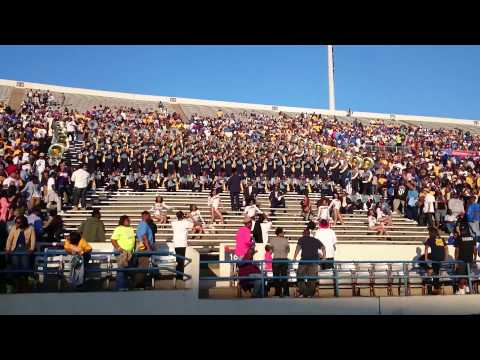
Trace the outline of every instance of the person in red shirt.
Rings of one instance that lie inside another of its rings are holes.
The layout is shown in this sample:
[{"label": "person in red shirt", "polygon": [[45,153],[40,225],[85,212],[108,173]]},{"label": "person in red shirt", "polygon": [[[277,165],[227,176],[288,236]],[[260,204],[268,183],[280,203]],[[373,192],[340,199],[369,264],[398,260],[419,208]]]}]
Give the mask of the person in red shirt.
[{"label": "person in red shirt", "polygon": [[16,165],[14,165],[11,159],[9,159],[6,161],[8,165],[7,164],[6,171],[8,176],[13,175],[11,174],[17,171],[17,169]]}]

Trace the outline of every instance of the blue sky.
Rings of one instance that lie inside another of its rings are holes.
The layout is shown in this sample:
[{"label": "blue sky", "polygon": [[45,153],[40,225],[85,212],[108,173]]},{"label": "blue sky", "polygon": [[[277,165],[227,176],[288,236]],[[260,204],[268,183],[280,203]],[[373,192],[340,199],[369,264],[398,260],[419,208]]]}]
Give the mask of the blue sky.
[{"label": "blue sky", "polygon": [[[327,58],[325,46],[0,46],[0,78],[115,91],[123,91],[145,94],[281,105],[328,108]],[[336,108],[346,110],[421,115],[425,115],[480,119],[480,103],[477,92],[480,81],[480,46],[335,46]]]}]

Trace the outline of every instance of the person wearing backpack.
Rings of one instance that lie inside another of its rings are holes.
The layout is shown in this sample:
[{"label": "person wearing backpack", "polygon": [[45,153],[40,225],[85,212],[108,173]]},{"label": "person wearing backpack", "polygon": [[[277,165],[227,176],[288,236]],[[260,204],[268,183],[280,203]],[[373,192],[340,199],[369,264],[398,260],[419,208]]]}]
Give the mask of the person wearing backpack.
[{"label": "person wearing backpack", "polygon": [[85,270],[88,266],[89,261],[91,257],[92,248],[88,242],[83,238],[81,236],[79,232],[74,231],[70,233],[70,234],[64,245],[64,249],[71,257],[71,270],[70,274],[69,281],[72,287],[76,288],[83,285],[85,280]]},{"label": "person wearing backpack", "polygon": [[[472,267],[477,257],[477,251],[476,240],[472,233],[466,217],[462,213],[459,217],[456,228],[456,239],[454,244],[455,248],[455,260],[463,262],[455,265],[455,275],[468,275],[468,266],[472,271]],[[464,295],[471,292],[467,284],[467,278],[457,278],[456,295]]]}]

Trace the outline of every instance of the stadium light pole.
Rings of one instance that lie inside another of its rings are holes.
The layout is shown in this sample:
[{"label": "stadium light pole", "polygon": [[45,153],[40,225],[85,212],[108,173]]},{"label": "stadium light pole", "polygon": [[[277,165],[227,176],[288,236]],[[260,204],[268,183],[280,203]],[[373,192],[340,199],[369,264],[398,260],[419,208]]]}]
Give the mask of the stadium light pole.
[{"label": "stadium light pole", "polygon": [[333,52],[333,46],[331,45],[327,45],[328,66],[328,70],[329,92],[329,110],[334,111],[335,111],[335,104],[334,83],[334,73]]}]

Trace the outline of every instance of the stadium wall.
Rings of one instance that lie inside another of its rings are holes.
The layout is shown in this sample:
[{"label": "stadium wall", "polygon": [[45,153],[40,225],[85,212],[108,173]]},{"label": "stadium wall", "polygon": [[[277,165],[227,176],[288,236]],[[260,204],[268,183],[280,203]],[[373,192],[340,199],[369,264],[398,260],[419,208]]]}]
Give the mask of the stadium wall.
[{"label": "stadium wall", "polygon": [[198,299],[191,290],[159,290],[146,292],[122,292],[74,293],[20,294],[0,296],[0,315],[98,315],[102,314],[109,315],[259,315],[263,314],[270,315],[476,315],[480,314],[480,295],[450,296],[377,297],[302,299],[297,298],[237,299],[228,300]]},{"label": "stadium wall", "polygon": [[[296,113],[315,113],[324,115],[347,116],[347,111],[338,110],[334,111],[323,109],[269,105],[254,104],[231,102],[195,99],[176,97],[146,95],[142,95],[130,93],[116,92],[67,87],[11,80],[4,80],[0,79],[0,86],[6,86],[16,88],[20,87],[28,89],[47,90],[54,92],[73,94],[80,94],[92,96],[97,96],[140,101],[161,102],[171,104],[179,104],[198,105],[216,107],[236,108],[253,110],[272,111]],[[370,118],[386,120],[392,120],[392,115],[396,120],[403,121],[427,122],[466,125],[472,125],[474,120],[437,117],[420,116],[396,114],[388,114],[364,112],[355,112],[351,116],[361,118]]]}]

